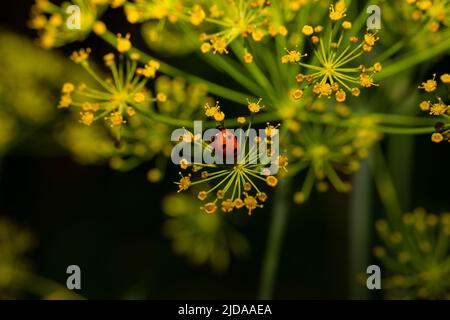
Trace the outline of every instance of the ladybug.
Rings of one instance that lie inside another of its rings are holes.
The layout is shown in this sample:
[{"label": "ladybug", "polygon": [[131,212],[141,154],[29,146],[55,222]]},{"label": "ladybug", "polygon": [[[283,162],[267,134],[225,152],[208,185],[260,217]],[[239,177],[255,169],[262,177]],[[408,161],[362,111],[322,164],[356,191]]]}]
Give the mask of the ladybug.
[{"label": "ladybug", "polygon": [[211,147],[213,147],[216,153],[220,155],[227,160],[230,159],[236,160],[239,154],[240,150],[240,146],[238,142],[237,138],[234,133],[229,130],[225,129],[221,129],[218,133],[211,138]]}]

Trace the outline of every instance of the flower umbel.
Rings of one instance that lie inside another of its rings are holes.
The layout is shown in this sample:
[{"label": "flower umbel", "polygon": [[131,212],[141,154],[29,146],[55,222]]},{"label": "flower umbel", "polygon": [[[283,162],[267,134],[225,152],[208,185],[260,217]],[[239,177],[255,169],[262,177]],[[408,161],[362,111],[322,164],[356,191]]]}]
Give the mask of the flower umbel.
[{"label": "flower umbel", "polygon": [[450,75],[447,73],[443,73],[437,81],[434,73],[432,79],[429,79],[422,83],[418,88],[423,90],[428,94],[432,96],[434,100],[423,100],[419,106],[422,111],[426,112],[437,119],[435,126],[436,132],[432,134],[431,139],[433,142],[438,143],[445,141],[450,142],[450,107],[448,98],[450,95]]},{"label": "flower umbel", "polygon": [[59,105],[60,108],[66,108],[72,106],[80,108],[80,113],[81,117],[80,122],[86,125],[90,125],[95,121],[99,119],[106,119],[110,127],[120,127],[127,122],[126,118],[130,118],[140,111],[145,111],[144,107],[158,100],[152,97],[150,92],[145,86],[149,79],[155,78],[155,74],[159,67],[159,63],[153,60],[149,61],[143,68],[138,68],[138,64],[136,60],[127,57],[125,63],[120,62],[117,64],[113,53],[105,54],[104,59],[105,64],[109,69],[112,75],[104,79],[93,70],[89,64],[88,59],[90,51],[82,49],[73,53],[72,58],[75,62],[81,64],[97,82],[98,88],[93,88],[82,83],[76,86],[71,83],[64,84],[62,90],[62,94]]},{"label": "flower umbel", "polygon": [[444,213],[440,215],[431,214],[420,208],[413,212],[404,214],[401,225],[397,228],[391,227],[386,220],[378,220],[375,227],[384,245],[374,247],[374,254],[383,264],[384,268],[389,272],[389,276],[383,280],[383,289],[392,290],[400,298],[441,299],[450,299],[450,260],[449,256],[450,236],[450,213]]}]

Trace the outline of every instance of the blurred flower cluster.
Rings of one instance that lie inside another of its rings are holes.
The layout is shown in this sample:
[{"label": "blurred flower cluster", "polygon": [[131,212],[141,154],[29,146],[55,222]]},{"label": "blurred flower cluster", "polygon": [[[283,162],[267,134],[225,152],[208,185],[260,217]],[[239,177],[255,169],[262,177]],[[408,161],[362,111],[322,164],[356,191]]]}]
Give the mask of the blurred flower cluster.
[{"label": "blurred flower cluster", "polygon": [[[52,123],[56,115],[55,108],[55,93],[62,79],[69,77],[73,79],[83,79],[81,70],[69,63],[61,56],[53,52],[47,52],[35,47],[29,40],[8,32],[0,32],[0,39],[1,45],[0,53],[0,155],[8,151],[12,146],[28,137],[34,132]],[[51,69],[47,66],[51,64]]]},{"label": "blurred flower cluster", "polygon": [[216,271],[220,272],[226,270],[230,263],[231,255],[242,257],[248,253],[249,249],[249,245],[245,237],[222,215],[205,215],[201,213],[197,202],[190,196],[184,194],[182,195],[174,194],[166,197],[162,203],[163,211],[168,216],[163,226],[163,230],[166,235],[172,239],[172,244],[174,251],[189,258],[193,263],[198,265],[208,263]]},{"label": "blurred flower cluster", "polygon": [[58,300],[62,300],[66,299],[70,300],[82,298],[77,294],[72,292],[65,287],[51,280],[36,274],[31,265],[27,256],[30,252],[37,245],[37,241],[32,233],[28,230],[17,225],[5,217],[0,215],[0,299],[9,299],[26,298],[31,296],[45,299]]},{"label": "blurred flower cluster", "polygon": [[450,299],[450,213],[444,213],[440,215],[428,213],[423,209],[419,208],[410,213],[404,214],[400,225],[392,226],[385,220],[377,221],[376,228],[383,245],[374,248],[374,254],[382,263],[389,276],[383,280],[382,287],[386,290],[391,290],[396,298],[411,299]]}]

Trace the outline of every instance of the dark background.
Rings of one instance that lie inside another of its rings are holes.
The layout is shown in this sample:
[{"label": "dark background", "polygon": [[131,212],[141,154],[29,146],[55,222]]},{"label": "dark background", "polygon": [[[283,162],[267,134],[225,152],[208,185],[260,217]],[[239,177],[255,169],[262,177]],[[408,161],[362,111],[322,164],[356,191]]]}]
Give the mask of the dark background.
[{"label": "dark background", "polygon": [[[256,298],[260,273],[270,219],[270,204],[263,210],[259,210],[250,218],[244,216],[241,230],[248,238],[253,249],[247,260],[232,260],[230,268],[225,274],[215,274],[208,266],[194,267],[183,257],[177,256],[172,252],[169,239],[163,236],[161,227],[164,217],[160,209],[160,200],[166,195],[177,190],[174,181],[178,169],[173,169],[161,184],[149,184],[145,178],[149,165],[144,165],[128,173],[115,172],[107,167],[78,165],[55,144],[57,156],[34,156],[28,154],[26,145],[39,143],[33,135],[4,158],[0,168],[0,213],[31,229],[40,241],[30,257],[37,273],[65,284],[67,265],[76,264],[82,268],[82,294],[90,299],[103,298]],[[340,195],[332,191],[323,195],[314,194],[308,205],[292,207],[281,257],[278,279],[275,290],[275,298],[322,298],[349,298],[348,255],[347,227],[349,195]],[[437,145],[430,142],[429,135],[415,137],[414,165],[410,196],[413,202],[407,204],[406,209],[422,206],[433,212],[439,212],[448,209],[448,146],[444,144]],[[2,2],[1,28],[35,38],[34,32],[25,26],[32,0]],[[136,27],[125,23],[121,9],[107,12],[107,25],[113,31],[140,33]],[[109,49],[105,44],[91,35],[82,46],[94,47],[101,55]],[[174,63],[207,73],[192,57]],[[72,50],[80,47],[79,42],[60,49],[68,56]],[[377,216],[384,212],[382,206],[376,202],[375,211]],[[137,47],[146,48],[138,40]]]}]

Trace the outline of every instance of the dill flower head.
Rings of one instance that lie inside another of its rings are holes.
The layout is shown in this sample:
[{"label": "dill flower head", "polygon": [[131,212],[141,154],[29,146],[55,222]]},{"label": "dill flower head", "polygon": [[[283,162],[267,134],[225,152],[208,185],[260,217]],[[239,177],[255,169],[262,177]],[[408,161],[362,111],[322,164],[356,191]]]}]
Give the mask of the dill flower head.
[{"label": "dill flower head", "polygon": [[424,91],[430,98],[429,100],[422,100],[419,105],[421,110],[436,118],[436,122],[435,126],[436,132],[432,134],[431,139],[433,142],[438,143],[445,141],[450,142],[450,102],[448,99],[450,95],[450,74],[445,73],[436,78],[436,74],[433,74],[433,77],[423,82],[418,88]]},{"label": "dill flower head", "polygon": [[238,257],[246,255],[249,250],[249,244],[245,237],[235,229],[233,225],[222,215],[207,216],[203,214],[200,214],[197,202],[192,198],[187,195],[177,195],[168,195],[163,201],[162,206],[167,218],[163,226],[163,231],[172,241],[173,250],[178,254],[187,256],[191,262],[198,265],[203,264],[209,264],[217,272],[225,271],[229,266],[232,254]]},{"label": "dill flower head", "polygon": [[[117,153],[117,151],[107,129],[101,126],[83,126],[73,121],[72,116],[63,126],[63,129],[58,131],[56,138],[60,145],[68,151],[74,160],[83,165],[103,164]],[[78,118],[78,114],[74,114],[73,116]]]},{"label": "dill flower head", "polygon": [[382,287],[386,290],[391,290],[396,297],[411,299],[417,298],[424,299],[450,299],[450,284],[448,280],[450,276],[450,213],[445,213],[438,215],[428,213],[423,209],[417,209],[413,212],[404,214],[401,224],[397,227],[390,226],[384,219],[376,222],[376,229],[383,244],[374,248],[374,254],[383,264],[383,268],[389,273],[389,277],[383,279]]},{"label": "dill flower head", "polygon": [[[183,172],[180,172],[180,179],[177,183],[180,192],[188,190],[195,186],[200,189],[197,195],[198,199],[203,202],[201,209],[208,214],[213,214],[219,211],[226,213],[241,209],[246,210],[250,216],[256,208],[262,208],[268,197],[265,191],[269,188],[273,188],[277,186],[279,179],[277,175],[287,170],[288,160],[286,156],[278,154],[278,127],[268,123],[264,129],[260,129],[260,135],[252,134],[250,121],[246,130],[238,130],[233,132],[228,129],[216,129],[215,135],[203,141],[201,134],[195,134],[186,130],[181,142],[193,148],[198,147],[214,156],[216,161],[209,163],[198,162],[182,159],[179,164]],[[217,102],[214,106],[208,104],[205,109],[205,114],[212,118],[217,118],[218,113],[223,121],[221,107]],[[239,123],[246,123],[241,118]]]},{"label": "dill flower head", "polygon": [[127,121],[127,125],[123,126],[122,129],[120,144],[110,161],[111,166],[115,169],[123,171],[127,171],[139,165],[144,162],[155,160],[157,167],[153,169],[159,170],[160,174],[155,176],[154,174],[148,177],[150,182],[158,182],[164,173],[167,160],[170,157],[173,145],[170,140],[170,136],[172,127],[166,123],[160,121],[158,117],[163,117],[166,119],[176,119],[179,121],[191,121],[192,118],[199,119],[203,118],[203,105],[212,99],[208,96],[207,88],[201,84],[187,84],[185,80],[181,78],[170,78],[166,76],[160,76],[155,81],[154,87],[158,93],[155,98],[157,100],[146,110],[152,110],[147,116],[132,116]]},{"label": "dill flower head", "polygon": [[114,53],[109,53],[104,56],[104,64],[109,68],[110,76],[106,78],[103,77],[93,70],[88,61],[90,49],[82,49],[77,52],[74,52],[71,57],[73,61],[81,65],[92,77],[97,82],[98,86],[94,87],[81,83],[77,85],[68,82],[63,85],[61,91],[62,93],[58,108],[77,107],[80,111],[80,122],[88,126],[101,118],[107,122],[108,126],[115,129],[118,140],[120,137],[120,128],[131,118],[142,112],[148,112],[148,106],[153,102],[157,101],[157,97],[153,97],[151,93],[145,86],[149,79],[154,79],[159,68],[159,62],[152,60],[140,68],[134,57],[122,59],[117,63]]},{"label": "dill flower head", "polygon": [[[346,9],[343,0],[330,7],[330,18],[333,22],[329,27],[305,25],[301,28],[303,35],[309,37],[312,54],[303,54],[296,50],[286,50],[286,54],[282,57],[281,62],[285,64],[291,63],[299,65],[309,72],[298,74],[296,78],[302,92],[309,88],[319,97],[332,97],[339,103],[346,101],[348,95],[359,96],[362,88],[368,88],[378,85],[374,82],[373,75],[382,70],[381,64],[376,62],[370,66],[356,63],[357,59],[364,54],[371,52],[378,39],[376,32],[367,31],[360,39],[349,34],[353,24],[349,21],[341,21],[345,16]],[[307,56],[312,56],[310,63],[303,62]]]},{"label": "dill flower head", "polygon": [[[47,49],[61,46],[79,40],[83,40],[90,32],[93,28],[98,31],[105,28],[100,21],[96,25],[96,19],[103,13],[106,8],[107,1],[97,0],[83,0],[68,2],[64,2],[60,7],[48,0],[36,0],[31,10],[29,24],[30,28],[38,30],[39,39],[38,42],[42,47]],[[69,29],[67,23],[71,14],[68,13],[68,7],[71,5],[77,5],[80,9],[80,29]]]},{"label": "dill flower head", "polygon": [[415,21],[419,21],[425,24],[428,31],[434,33],[439,31],[443,27],[450,27],[450,8],[448,0],[418,0],[416,1],[405,1],[410,7],[409,13],[411,19]]},{"label": "dill flower head", "polygon": [[[356,117],[349,119],[346,127],[340,127],[334,124],[333,118],[329,118],[329,124],[302,124],[299,134],[294,135],[289,148],[291,163],[289,171],[289,175],[294,175],[304,170],[306,171],[306,176],[304,180],[300,191],[294,194],[294,202],[301,204],[307,201],[315,184],[318,192],[326,192],[332,185],[338,192],[347,192],[351,190],[351,184],[341,178],[341,174],[348,175],[359,170],[361,161],[367,157],[370,149],[375,143],[381,139],[381,135],[376,129],[374,120],[370,118],[360,117]],[[350,109],[341,105],[338,109],[344,109],[338,111],[345,113]]]},{"label": "dill flower head", "polygon": [[[195,4],[190,11],[190,20],[191,24],[205,26],[206,29],[212,29],[215,31],[203,33],[200,37],[202,44],[201,49],[203,53],[211,52],[221,54],[227,54],[229,45],[238,38],[258,42],[262,41],[265,36],[269,34],[273,36],[279,33],[284,34],[288,32],[284,26],[273,27],[270,20],[269,2],[265,0],[239,1],[226,1],[206,1],[207,5]],[[247,61],[251,58],[247,54]]]}]

